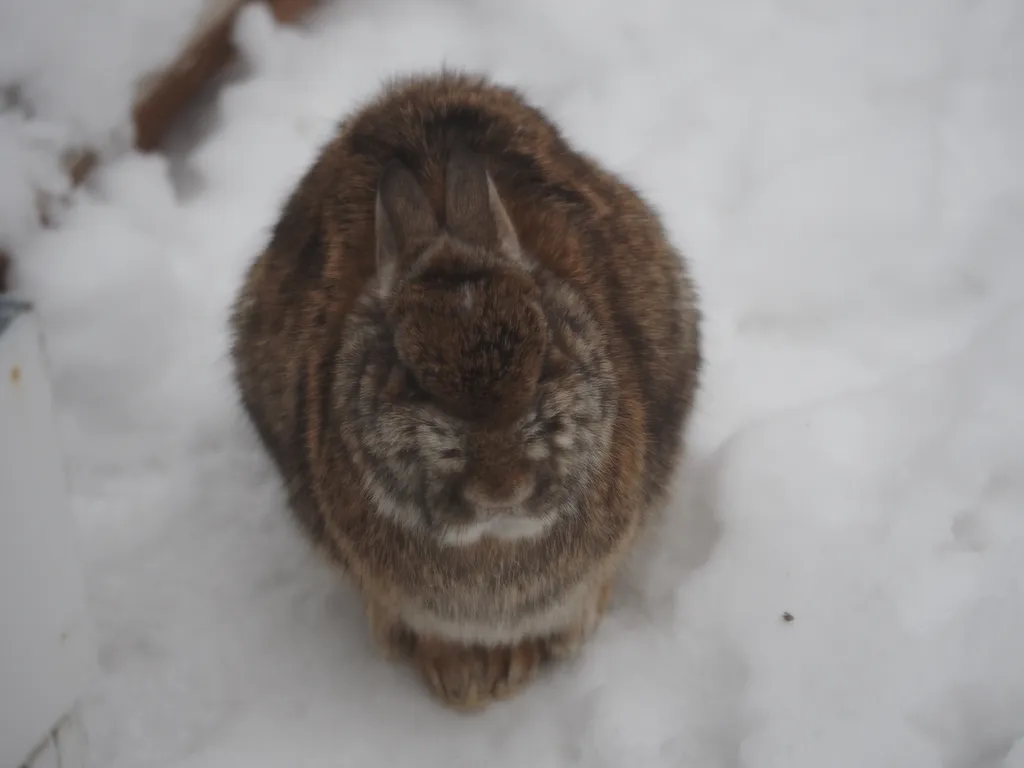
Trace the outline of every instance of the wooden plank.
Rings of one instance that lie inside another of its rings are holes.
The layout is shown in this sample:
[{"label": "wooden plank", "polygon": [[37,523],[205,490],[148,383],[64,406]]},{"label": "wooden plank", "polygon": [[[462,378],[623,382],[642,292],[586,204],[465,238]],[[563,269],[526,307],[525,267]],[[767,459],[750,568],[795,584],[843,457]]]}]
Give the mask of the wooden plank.
[{"label": "wooden plank", "polygon": [[316,0],[270,0],[271,8],[278,22],[285,24],[290,24],[296,22],[316,5]]},{"label": "wooden plank", "polygon": [[221,0],[210,7],[198,24],[190,40],[175,62],[165,70],[149,75],[141,85],[133,109],[136,148],[145,151],[156,149],[175,117],[198,92],[229,60],[232,54],[230,38],[234,20],[246,0]]},{"label": "wooden plank", "polygon": [[[141,87],[133,111],[137,148],[144,151],[156,149],[175,119],[204,86],[218,74],[232,58],[234,53],[231,37],[232,28],[238,13],[248,0],[217,0],[200,20],[192,36],[175,62],[167,69],[149,76]],[[268,0],[272,11],[279,23],[293,23],[314,6],[317,0]]]}]

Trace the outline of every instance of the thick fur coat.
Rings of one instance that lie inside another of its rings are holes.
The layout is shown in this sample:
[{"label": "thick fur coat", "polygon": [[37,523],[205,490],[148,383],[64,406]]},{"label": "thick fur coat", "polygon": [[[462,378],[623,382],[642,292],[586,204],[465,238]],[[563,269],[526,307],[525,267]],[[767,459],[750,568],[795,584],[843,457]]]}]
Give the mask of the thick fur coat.
[{"label": "thick fur coat", "polygon": [[285,481],[295,515],[309,536],[350,575],[365,596],[375,633],[387,647],[414,656],[434,690],[453,706],[476,706],[519,687],[542,659],[573,651],[597,623],[614,573],[651,510],[660,503],[678,458],[701,367],[700,316],[693,284],[654,212],[632,188],[571,147],[552,122],[514,91],[467,75],[446,73],[397,81],[347,119],[293,192],[266,247],[245,277],[232,317],[237,382],[244,406]]}]

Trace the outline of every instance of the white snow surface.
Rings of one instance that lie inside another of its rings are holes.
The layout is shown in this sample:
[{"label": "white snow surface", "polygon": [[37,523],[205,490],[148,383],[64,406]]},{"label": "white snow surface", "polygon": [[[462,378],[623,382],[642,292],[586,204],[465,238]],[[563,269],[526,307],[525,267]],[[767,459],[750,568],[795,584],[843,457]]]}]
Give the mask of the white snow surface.
[{"label": "white snow surface", "polygon": [[202,13],[219,0],[174,0],[168,3],[143,0],[10,0],[0,6],[0,88],[16,87],[34,115],[66,126],[81,139],[91,144],[104,144],[113,130],[122,128],[128,117],[139,79],[171,63]]},{"label": "white snow surface", "polygon": [[202,14],[220,0],[3,0],[0,4],[0,164],[4,178],[0,188],[0,247],[15,251],[39,229],[38,197],[60,198],[68,192],[69,182],[61,167],[61,155],[66,149],[87,147],[102,153],[116,153],[129,146],[133,135],[130,113],[136,90],[144,77],[170,64]]},{"label": "white snow surface", "polygon": [[[735,0],[731,2],[348,0],[302,31],[279,29],[260,5],[243,14],[237,36],[252,73],[218,101],[216,130],[186,159],[200,191],[177,195],[166,159],[134,155],[113,163],[77,199],[61,229],[36,236],[20,261],[20,280],[45,321],[104,672],[84,705],[94,767],[113,768],[420,766],[859,768],[1021,768],[1024,763],[1024,5],[1016,0]],[[431,701],[411,672],[374,655],[354,591],[313,556],[286,515],[280,485],[241,411],[228,374],[226,312],[243,270],[261,248],[283,199],[338,121],[390,76],[443,64],[482,71],[522,87],[578,144],[637,185],[658,208],[692,264],[706,313],[706,375],[667,520],[642,546],[615,594],[611,612],[580,659],[545,676],[520,696],[471,717],[448,712]]]}]

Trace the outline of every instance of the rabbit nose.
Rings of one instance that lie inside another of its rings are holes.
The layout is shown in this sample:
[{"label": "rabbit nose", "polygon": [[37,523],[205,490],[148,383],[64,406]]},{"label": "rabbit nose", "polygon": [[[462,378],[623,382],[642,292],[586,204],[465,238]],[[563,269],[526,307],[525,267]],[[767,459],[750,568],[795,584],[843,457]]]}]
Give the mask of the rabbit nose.
[{"label": "rabbit nose", "polygon": [[481,510],[493,510],[514,507],[522,504],[533,494],[535,487],[535,482],[531,474],[525,473],[517,477],[495,481],[484,478],[473,478],[465,486],[463,492],[464,498],[475,508]]}]

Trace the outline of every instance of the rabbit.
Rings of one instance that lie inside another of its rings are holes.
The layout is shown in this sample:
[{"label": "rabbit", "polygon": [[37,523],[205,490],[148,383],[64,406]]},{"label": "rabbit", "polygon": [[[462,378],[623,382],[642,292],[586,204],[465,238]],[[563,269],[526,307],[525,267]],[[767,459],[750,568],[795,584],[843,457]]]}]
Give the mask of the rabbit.
[{"label": "rabbit", "polygon": [[284,481],[295,518],[316,547],[348,576],[364,598],[370,633],[388,658],[410,662],[443,705],[473,711],[521,691],[547,661],[574,656],[602,619],[618,567],[666,496],[666,487],[678,461],[702,366],[700,310],[693,280],[654,212],[630,186],[569,145],[557,127],[518,91],[481,75],[445,70],[396,78],[344,120],[287,200],[266,247],[247,270],[231,313],[233,371],[243,408]]}]

